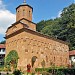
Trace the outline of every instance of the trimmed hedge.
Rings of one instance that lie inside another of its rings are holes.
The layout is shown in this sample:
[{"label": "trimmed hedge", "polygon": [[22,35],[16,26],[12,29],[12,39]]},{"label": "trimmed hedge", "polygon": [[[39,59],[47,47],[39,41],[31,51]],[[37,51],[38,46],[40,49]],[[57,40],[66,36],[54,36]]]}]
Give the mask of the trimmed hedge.
[{"label": "trimmed hedge", "polygon": [[61,68],[57,69],[56,67],[56,69],[48,68],[36,68],[35,70],[36,72],[40,72],[41,73],[45,71],[46,72],[52,73],[57,75],[61,75],[59,74],[64,75],[64,74],[67,75],[65,74],[75,75],[75,68]]},{"label": "trimmed hedge", "polygon": [[49,71],[52,69],[48,68],[36,68],[35,71],[38,72]]}]

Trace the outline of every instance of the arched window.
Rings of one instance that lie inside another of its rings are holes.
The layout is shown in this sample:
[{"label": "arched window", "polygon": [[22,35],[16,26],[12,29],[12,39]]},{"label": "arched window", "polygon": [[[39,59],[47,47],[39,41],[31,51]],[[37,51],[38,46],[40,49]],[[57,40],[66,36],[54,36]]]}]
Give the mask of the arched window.
[{"label": "arched window", "polygon": [[54,58],[54,63],[55,61],[55,56]]},{"label": "arched window", "polygon": [[46,55],[46,62],[48,62],[48,57]]},{"label": "arched window", "polygon": [[16,12],[19,13],[19,10]]},{"label": "arched window", "polygon": [[29,12],[29,17],[30,15],[30,10]]},{"label": "arched window", "polygon": [[25,14],[25,10],[23,10],[23,17]]},{"label": "arched window", "polygon": [[18,9],[17,13],[17,17],[18,19],[20,17],[19,13],[20,14]]},{"label": "arched window", "polygon": [[31,60],[32,64],[32,68],[33,67],[35,62],[37,58],[36,56],[33,56]]}]

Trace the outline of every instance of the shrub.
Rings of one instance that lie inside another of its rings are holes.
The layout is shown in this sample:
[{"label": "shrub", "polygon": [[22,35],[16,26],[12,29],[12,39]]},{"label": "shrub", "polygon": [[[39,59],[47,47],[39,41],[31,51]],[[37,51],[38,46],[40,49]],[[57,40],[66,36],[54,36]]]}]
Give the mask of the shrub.
[{"label": "shrub", "polygon": [[47,72],[42,72],[42,75],[51,75]]},{"label": "shrub", "polygon": [[17,67],[18,59],[18,57],[19,59],[18,54],[16,50],[12,50],[12,52],[11,50],[7,56],[6,55],[5,61],[5,65],[10,71],[11,67],[11,66],[15,69]]},{"label": "shrub", "polygon": [[0,66],[0,71],[4,71],[4,66]]},{"label": "shrub", "polygon": [[52,70],[49,68],[36,68],[35,71],[37,72],[41,72],[46,71],[47,72]]},{"label": "shrub", "polygon": [[12,73],[15,75],[21,75],[21,71],[20,70],[16,70]]},{"label": "shrub", "polygon": [[33,75],[35,75],[35,73],[30,74]]},{"label": "shrub", "polygon": [[61,71],[57,71],[56,74],[57,75],[66,75]]}]

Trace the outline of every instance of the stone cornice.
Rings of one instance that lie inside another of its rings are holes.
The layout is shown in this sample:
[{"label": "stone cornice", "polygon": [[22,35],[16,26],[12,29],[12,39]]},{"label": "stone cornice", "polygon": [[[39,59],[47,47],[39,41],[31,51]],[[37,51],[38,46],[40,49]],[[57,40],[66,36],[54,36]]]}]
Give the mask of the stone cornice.
[{"label": "stone cornice", "polygon": [[33,12],[33,9],[30,5],[26,4],[25,5],[23,4],[21,5],[19,5],[16,9],[16,11],[19,7],[23,6],[27,6],[31,8]]},{"label": "stone cornice", "polygon": [[32,34],[37,35],[41,37],[42,37],[56,41],[64,44],[68,45],[68,43],[64,41],[51,37],[43,34],[36,31],[34,31],[30,29],[26,28],[23,28],[19,30],[14,32],[14,33],[11,34],[6,36],[5,39],[7,39],[20,33],[26,31],[24,32],[28,32]]},{"label": "stone cornice", "polygon": [[14,23],[9,27],[8,28],[7,30],[6,33],[8,30],[9,29],[15,25],[21,23],[20,21],[23,20],[25,20],[36,25],[37,24],[24,18],[23,18],[18,21]]}]

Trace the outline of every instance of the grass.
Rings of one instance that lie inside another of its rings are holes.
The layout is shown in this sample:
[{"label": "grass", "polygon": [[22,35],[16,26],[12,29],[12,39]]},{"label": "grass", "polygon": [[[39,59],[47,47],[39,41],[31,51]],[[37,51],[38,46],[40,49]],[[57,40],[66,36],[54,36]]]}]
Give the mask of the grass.
[{"label": "grass", "polygon": [[4,70],[4,66],[1,66],[0,64],[0,71],[3,71]]}]

